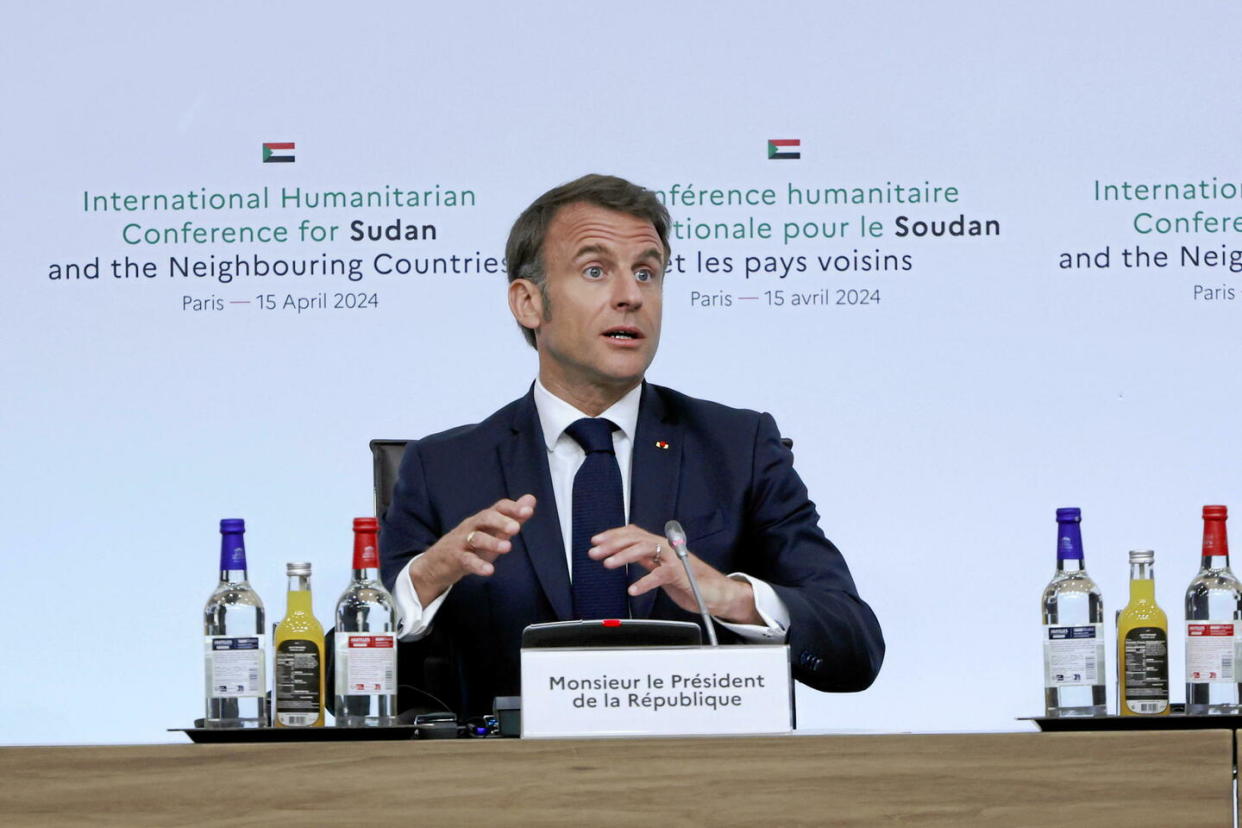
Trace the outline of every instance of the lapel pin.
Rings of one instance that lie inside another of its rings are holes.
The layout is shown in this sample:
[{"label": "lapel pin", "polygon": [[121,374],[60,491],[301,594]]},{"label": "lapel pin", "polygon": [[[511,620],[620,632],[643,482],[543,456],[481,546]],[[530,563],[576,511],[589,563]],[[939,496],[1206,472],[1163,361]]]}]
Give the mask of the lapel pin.
[{"label": "lapel pin", "polygon": [[668,450],[670,446],[668,442],[660,440],[655,442],[656,447],[662,450]]}]

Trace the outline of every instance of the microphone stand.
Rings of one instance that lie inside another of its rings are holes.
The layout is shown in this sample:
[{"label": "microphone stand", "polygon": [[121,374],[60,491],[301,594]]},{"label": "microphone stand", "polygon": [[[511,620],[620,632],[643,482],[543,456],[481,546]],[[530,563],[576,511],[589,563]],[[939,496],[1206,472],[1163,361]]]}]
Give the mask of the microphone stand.
[{"label": "microphone stand", "polygon": [[683,565],[691,586],[692,591],[708,636],[710,646],[719,646],[713,622],[708,612],[689,561],[685,533],[678,521],[671,520],[666,523],[665,530],[665,536],[671,547]]}]

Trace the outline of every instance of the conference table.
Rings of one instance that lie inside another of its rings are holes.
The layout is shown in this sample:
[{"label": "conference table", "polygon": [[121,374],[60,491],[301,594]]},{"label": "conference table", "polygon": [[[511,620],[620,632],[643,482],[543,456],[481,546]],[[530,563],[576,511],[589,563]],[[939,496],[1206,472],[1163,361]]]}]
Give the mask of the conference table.
[{"label": "conference table", "polygon": [[210,744],[0,748],[0,824],[180,825],[215,824],[235,826],[295,824],[726,826],[915,824],[919,825],[1228,826],[1234,823],[1235,730],[1208,729],[1174,731],[948,734],[798,734],[780,737],[584,740],[483,739],[264,744]]}]

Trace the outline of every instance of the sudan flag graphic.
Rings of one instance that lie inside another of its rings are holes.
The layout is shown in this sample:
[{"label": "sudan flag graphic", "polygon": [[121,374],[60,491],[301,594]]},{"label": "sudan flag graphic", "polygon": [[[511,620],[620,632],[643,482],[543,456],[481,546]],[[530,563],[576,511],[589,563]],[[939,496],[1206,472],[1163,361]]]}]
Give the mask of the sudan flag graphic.
[{"label": "sudan flag graphic", "polygon": [[295,162],[295,157],[292,153],[286,154],[279,154],[275,151],[282,150],[291,150],[295,149],[295,142],[265,142],[262,144],[263,152],[263,163],[270,163]]},{"label": "sudan flag graphic", "polygon": [[768,139],[768,156],[769,160],[785,160],[800,159],[801,155],[800,151],[788,151],[781,148],[800,148],[800,139]]}]

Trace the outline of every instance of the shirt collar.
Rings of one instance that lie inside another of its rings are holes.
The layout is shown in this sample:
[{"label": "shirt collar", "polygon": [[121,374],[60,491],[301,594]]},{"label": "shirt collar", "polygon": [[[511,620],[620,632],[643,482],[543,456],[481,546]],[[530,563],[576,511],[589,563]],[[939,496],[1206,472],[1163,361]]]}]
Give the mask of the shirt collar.
[{"label": "shirt collar", "polygon": [[[551,451],[567,427],[579,419],[589,416],[548,391],[537,377],[533,391],[534,401],[547,448]],[[598,416],[611,420],[625,436],[632,440],[635,433],[642,388],[641,382]]]}]

